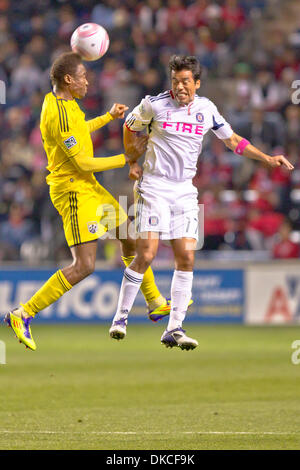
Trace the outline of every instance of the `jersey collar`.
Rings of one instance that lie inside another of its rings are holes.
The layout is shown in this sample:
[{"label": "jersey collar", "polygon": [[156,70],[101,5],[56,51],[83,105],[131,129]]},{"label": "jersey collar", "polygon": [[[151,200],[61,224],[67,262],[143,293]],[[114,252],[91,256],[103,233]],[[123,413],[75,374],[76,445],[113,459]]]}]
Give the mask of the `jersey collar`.
[{"label": "jersey collar", "polygon": [[74,97],[72,100],[69,100],[62,98],[58,95],[52,90],[52,93],[56,99],[64,101],[74,101]]}]

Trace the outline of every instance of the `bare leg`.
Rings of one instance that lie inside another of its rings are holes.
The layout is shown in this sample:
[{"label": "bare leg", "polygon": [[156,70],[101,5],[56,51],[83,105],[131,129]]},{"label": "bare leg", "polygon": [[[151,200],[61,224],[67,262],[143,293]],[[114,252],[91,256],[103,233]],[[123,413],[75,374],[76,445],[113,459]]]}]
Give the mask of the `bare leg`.
[{"label": "bare leg", "polygon": [[152,237],[150,232],[146,234],[146,238],[141,238],[136,241],[136,255],[130,266],[125,269],[120,292],[117,310],[116,314],[115,314],[110,332],[111,337],[119,340],[124,338],[126,334],[127,319],[130,311],[133,305],[134,301],[143,281],[144,273],[149,267],[156,254],[158,247],[158,237]]},{"label": "bare leg", "polygon": [[[141,285],[141,291],[145,299],[149,313],[155,311],[163,306],[167,304],[166,298],[162,296],[156,284],[154,275],[152,270],[150,266],[146,270],[144,274],[143,281]],[[124,233],[124,230],[121,231],[117,230],[117,237],[119,238],[121,245],[122,255],[122,259],[126,267],[130,266],[135,256],[136,252],[136,241],[128,235],[127,239],[120,239],[119,236],[119,232]],[[166,316],[169,312],[169,310],[165,308],[164,313],[165,311]]]},{"label": "bare leg", "polygon": [[93,272],[95,267],[95,263],[97,251],[97,247],[98,241],[96,240],[91,242],[85,243],[71,247],[71,251],[73,259],[72,264],[61,270],[68,281],[72,286],[76,284],[85,278]]},{"label": "bare leg", "polygon": [[[196,240],[189,238],[183,238],[181,239],[175,239],[170,242],[173,250],[175,261],[175,269],[179,271],[193,271],[194,263],[194,257],[195,251],[189,248],[194,245],[196,248]],[[186,248],[188,245],[188,249]]]},{"label": "bare leg", "polygon": [[[7,315],[6,320],[11,326],[11,315],[19,319],[18,325],[24,325],[15,331],[20,341],[30,348],[35,350],[36,346],[30,332],[29,323],[36,314],[58,300],[63,295],[68,291],[76,284],[91,273],[94,269],[97,246],[97,241],[92,242],[79,245],[71,248],[71,252],[73,257],[73,263],[69,266],[53,274],[43,285],[25,304],[21,304],[20,308],[16,309],[13,315],[10,311]],[[25,324],[26,336],[23,332]]]},{"label": "bare leg", "polygon": [[131,269],[135,271],[140,273],[144,273],[151,264],[157,253],[158,248],[159,244],[159,239],[156,233],[149,232],[142,238],[138,238],[136,242],[136,255],[133,261],[130,266]]}]

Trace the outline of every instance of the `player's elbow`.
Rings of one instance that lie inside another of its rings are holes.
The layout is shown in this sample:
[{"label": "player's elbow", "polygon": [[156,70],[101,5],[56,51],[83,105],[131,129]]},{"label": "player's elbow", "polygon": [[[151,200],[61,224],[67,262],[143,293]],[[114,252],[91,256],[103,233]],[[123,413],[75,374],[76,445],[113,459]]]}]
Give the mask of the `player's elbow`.
[{"label": "player's elbow", "polygon": [[86,172],[90,171],[88,167],[82,159],[74,157],[76,158],[73,158],[72,162],[77,171],[82,172]]},{"label": "player's elbow", "polygon": [[134,145],[135,133],[129,130],[126,126],[126,124],[124,124],[123,127],[123,143],[125,150],[125,151],[130,153],[130,151],[133,145]]},{"label": "player's elbow", "polygon": [[130,131],[129,130],[126,124],[126,122],[124,122],[123,127],[123,135],[128,135]]},{"label": "player's elbow", "polygon": [[123,133],[124,137],[130,141],[134,140],[136,135],[136,131],[130,129],[126,123],[126,121],[123,125]]},{"label": "player's elbow", "polygon": [[242,138],[235,133],[233,133],[231,137],[227,139],[224,139],[224,144],[225,144],[227,148],[231,149],[233,152],[235,148],[236,148],[238,144],[241,139]]},{"label": "player's elbow", "polygon": [[84,172],[85,170],[84,171],[84,166],[81,165],[77,163],[76,164],[74,160],[73,163],[72,161],[73,165],[78,172]]}]

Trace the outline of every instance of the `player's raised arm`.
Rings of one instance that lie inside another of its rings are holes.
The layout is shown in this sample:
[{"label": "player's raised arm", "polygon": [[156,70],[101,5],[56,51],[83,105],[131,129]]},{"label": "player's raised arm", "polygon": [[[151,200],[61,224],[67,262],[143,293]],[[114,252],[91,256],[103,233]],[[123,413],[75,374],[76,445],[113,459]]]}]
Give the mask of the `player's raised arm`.
[{"label": "player's raised arm", "polygon": [[242,155],[248,158],[260,161],[272,167],[277,167],[282,165],[289,170],[293,170],[294,166],[282,155],[271,156],[264,153],[254,146],[246,139],[233,132],[232,137],[223,140],[226,146],[238,155]]},{"label": "player's raised arm", "polygon": [[[147,135],[138,136],[136,132],[130,131],[127,127],[125,123],[123,129],[123,143],[126,153],[130,154],[141,146],[146,145],[147,147],[148,137]],[[135,161],[128,162],[130,167],[129,174],[129,178],[133,180],[137,180],[143,175],[143,171],[139,164]]]},{"label": "player's raised arm", "polygon": [[126,126],[126,124],[124,124],[123,129],[123,146],[124,144],[125,153],[131,154],[133,152],[138,149],[145,144],[147,144],[148,139],[148,135],[139,135],[135,132],[130,131]]},{"label": "player's raised arm", "polygon": [[153,118],[153,110],[150,102],[147,96],[141,102],[138,106],[135,107],[131,113],[129,113],[124,124],[123,129],[123,141],[125,152],[129,151],[130,152],[134,147],[138,146],[141,138],[137,133],[146,130],[148,125],[150,124]]},{"label": "player's raised arm", "polygon": [[[150,102],[147,96],[142,100],[140,104],[133,109],[133,110],[127,117],[123,127],[123,143],[125,150],[125,152],[130,154],[141,145],[144,145],[144,140],[146,137],[146,144],[149,137],[139,135],[138,132],[144,131],[153,119],[153,110]],[[129,162],[130,167],[129,176],[131,179],[135,180],[139,179],[142,175],[143,171],[141,167],[136,162]]]}]

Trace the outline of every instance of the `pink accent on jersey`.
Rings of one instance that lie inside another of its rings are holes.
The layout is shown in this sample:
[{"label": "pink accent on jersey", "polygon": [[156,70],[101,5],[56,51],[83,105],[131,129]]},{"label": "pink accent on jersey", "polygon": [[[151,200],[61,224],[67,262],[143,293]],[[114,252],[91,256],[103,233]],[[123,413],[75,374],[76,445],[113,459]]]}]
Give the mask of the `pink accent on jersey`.
[{"label": "pink accent on jersey", "polygon": [[[173,93],[169,90],[154,96],[146,96],[129,114],[126,119],[126,123],[131,131],[141,132],[148,128],[149,138],[143,168],[144,182],[146,178],[159,177],[166,178],[172,181],[185,181],[192,180],[197,170],[197,162],[202,150],[203,138],[205,134],[211,130],[220,139],[227,139],[231,137],[233,132],[229,125],[213,103],[208,98],[196,96],[188,114],[188,106],[180,106],[173,97]],[[218,123],[219,127],[214,130],[214,122]]]}]

